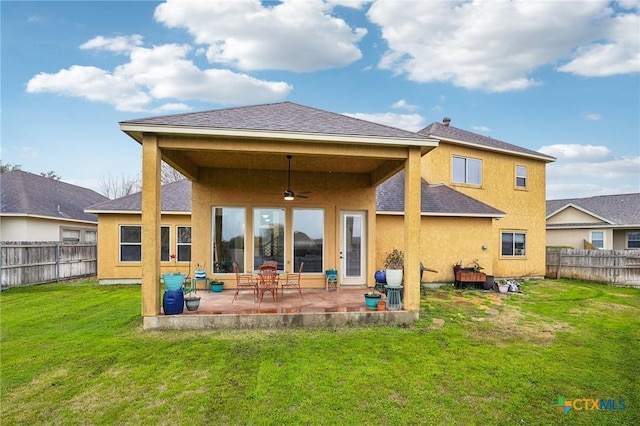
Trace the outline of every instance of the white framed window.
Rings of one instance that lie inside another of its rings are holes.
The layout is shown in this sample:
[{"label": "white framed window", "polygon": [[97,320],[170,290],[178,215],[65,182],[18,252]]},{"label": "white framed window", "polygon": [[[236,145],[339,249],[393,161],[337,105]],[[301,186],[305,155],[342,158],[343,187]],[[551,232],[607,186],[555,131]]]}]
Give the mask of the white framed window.
[{"label": "white framed window", "polygon": [[452,180],[454,183],[458,183],[474,185],[482,185],[482,161],[478,159],[456,156],[452,156]]},{"label": "white framed window", "polygon": [[63,228],[62,231],[62,241],[65,242],[80,242],[81,233],[81,229],[75,229]]},{"label": "white framed window", "polygon": [[521,188],[523,189],[527,188],[527,167],[523,166],[516,166],[515,170],[516,174],[516,177],[515,184],[517,188]]},{"label": "white framed window", "polygon": [[179,262],[184,262],[191,261],[191,226],[176,226],[176,260]]},{"label": "white framed window", "polygon": [[214,272],[229,273],[233,272],[233,262],[236,262],[241,272],[245,272],[245,245],[246,237],[245,233],[246,209],[237,207],[213,207],[212,216],[212,245],[213,260],[212,263]]},{"label": "white framed window", "polygon": [[633,231],[631,232],[627,232],[626,237],[626,248],[629,249],[640,249],[640,231]]},{"label": "white framed window", "polygon": [[600,249],[604,248],[604,231],[590,231],[590,241],[596,248]]},{"label": "white framed window", "polygon": [[257,270],[264,262],[268,260],[277,262],[279,271],[284,271],[286,262],[285,255],[285,210],[282,208],[255,208],[253,211],[253,242],[254,246],[253,255],[253,269]]},{"label": "white framed window", "polygon": [[507,257],[521,257],[526,256],[526,233],[522,232],[514,231],[503,231],[501,234],[501,255]]},{"label": "white framed window", "polygon": [[93,243],[97,242],[97,231],[91,230],[85,230],[84,233],[84,241],[89,243]]},{"label": "white framed window", "polygon": [[119,240],[119,249],[120,253],[119,256],[120,262],[141,262],[141,257],[142,242],[141,239],[141,225],[120,225]]},{"label": "white framed window", "polygon": [[294,208],[293,213],[293,265],[292,272],[299,271],[300,263],[304,262],[303,272],[323,272],[324,225],[324,209],[304,209]]}]

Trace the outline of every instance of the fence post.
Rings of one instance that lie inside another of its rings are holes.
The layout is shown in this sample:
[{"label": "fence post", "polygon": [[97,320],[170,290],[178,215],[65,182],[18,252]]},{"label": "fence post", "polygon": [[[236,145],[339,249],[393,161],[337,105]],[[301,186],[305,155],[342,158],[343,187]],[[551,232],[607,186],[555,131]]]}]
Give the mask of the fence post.
[{"label": "fence post", "polygon": [[59,282],[60,280],[60,244],[58,243],[56,243],[56,282]]}]

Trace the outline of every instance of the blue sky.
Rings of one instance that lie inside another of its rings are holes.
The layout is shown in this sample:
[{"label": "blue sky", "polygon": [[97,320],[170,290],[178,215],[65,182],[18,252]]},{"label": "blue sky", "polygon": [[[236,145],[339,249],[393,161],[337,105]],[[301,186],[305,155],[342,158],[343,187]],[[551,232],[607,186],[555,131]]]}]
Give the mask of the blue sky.
[{"label": "blue sky", "polygon": [[273,102],[290,101],[414,131],[451,116],[451,125],[554,156],[558,161],[547,166],[547,199],[640,192],[640,1],[517,1],[305,0],[262,3],[256,0],[171,0],[163,2],[139,1],[2,1],[1,156],[4,163],[20,164],[24,170],[36,173],[54,171],[65,181],[96,190],[105,179],[140,176],[141,147],[119,130],[118,122],[134,118]]}]

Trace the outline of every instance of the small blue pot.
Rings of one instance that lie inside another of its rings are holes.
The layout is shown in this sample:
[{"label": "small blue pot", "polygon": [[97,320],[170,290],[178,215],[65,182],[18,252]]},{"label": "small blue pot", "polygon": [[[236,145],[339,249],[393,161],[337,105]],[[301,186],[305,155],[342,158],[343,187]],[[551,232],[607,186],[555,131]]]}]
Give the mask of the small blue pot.
[{"label": "small blue pot", "polygon": [[165,285],[167,290],[172,290],[170,291],[179,290],[183,286],[185,278],[185,274],[181,273],[175,274],[163,274],[163,281]]},{"label": "small blue pot", "polygon": [[375,272],[374,277],[375,281],[379,283],[386,283],[386,272],[383,270],[379,270]]},{"label": "small blue pot", "polygon": [[368,308],[373,309],[377,309],[377,304],[380,299],[381,301],[381,295],[377,294],[373,295],[366,293],[365,296],[365,303],[367,307]]}]

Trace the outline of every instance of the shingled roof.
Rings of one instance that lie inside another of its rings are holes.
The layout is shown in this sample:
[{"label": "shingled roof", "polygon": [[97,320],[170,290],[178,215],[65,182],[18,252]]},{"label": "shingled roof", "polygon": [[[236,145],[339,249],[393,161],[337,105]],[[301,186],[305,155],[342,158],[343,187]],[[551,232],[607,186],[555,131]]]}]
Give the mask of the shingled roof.
[{"label": "shingled roof", "polygon": [[[192,182],[186,179],[181,180],[161,186],[161,212],[167,212],[191,213],[192,187]],[[133,213],[141,213],[142,207],[142,195],[140,191],[117,199],[107,201],[92,205],[86,208],[86,211],[94,213],[114,213],[118,212]]]},{"label": "shingled roof", "polygon": [[82,221],[97,223],[97,216],[85,212],[85,208],[90,205],[108,200],[108,198],[92,190],[20,170],[15,170],[0,174],[1,214],[9,216],[37,216],[58,219]]},{"label": "shingled roof", "polygon": [[[504,217],[505,213],[473,198],[459,192],[443,184],[430,185],[422,178],[421,183],[421,213],[426,215],[441,216],[491,217]],[[399,213],[404,212],[404,171],[401,171],[377,187],[376,203],[378,212],[392,212]]]},{"label": "shingled roof", "polygon": [[506,152],[536,158],[548,162],[554,162],[555,158],[535,151],[498,140],[437,122],[434,122],[417,133],[430,137],[455,143],[477,147],[481,147],[490,150]]},{"label": "shingled roof", "polygon": [[273,131],[307,133],[382,137],[395,138],[428,139],[427,137],[416,133],[359,119],[290,102],[275,103],[231,108],[145,118],[124,121],[119,124],[154,125],[197,128],[213,128],[224,129]]},{"label": "shingled roof", "polygon": [[[631,193],[629,194],[607,195],[578,198],[551,200],[546,201],[546,208],[547,218],[554,215],[567,208],[571,207],[575,207],[602,220],[602,224],[625,226],[635,226],[640,227],[640,193]],[[556,226],[566,226],[569,224],[556,224]],[[580,224],[571,224],[575,226]]]}]

